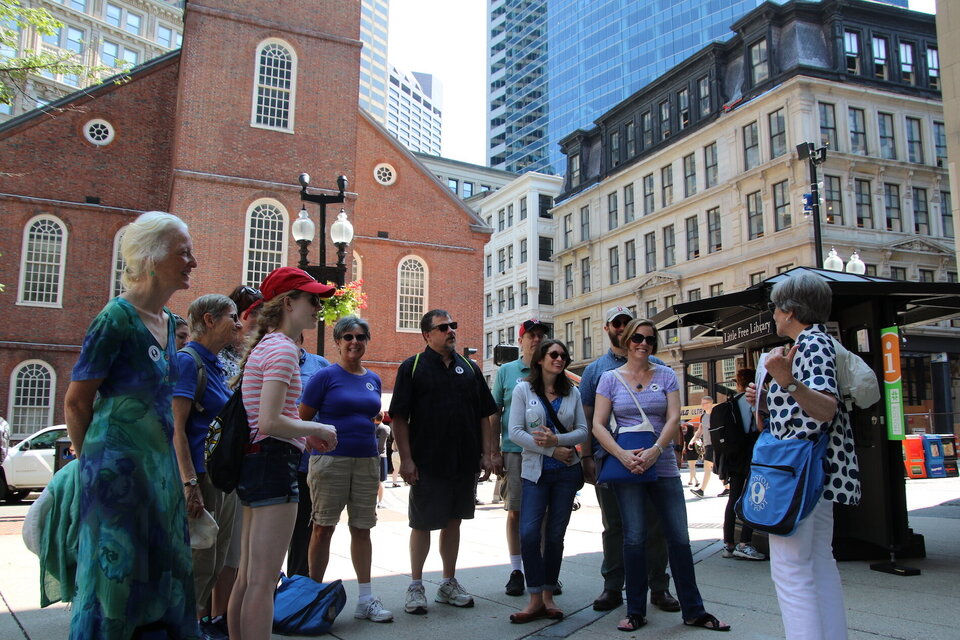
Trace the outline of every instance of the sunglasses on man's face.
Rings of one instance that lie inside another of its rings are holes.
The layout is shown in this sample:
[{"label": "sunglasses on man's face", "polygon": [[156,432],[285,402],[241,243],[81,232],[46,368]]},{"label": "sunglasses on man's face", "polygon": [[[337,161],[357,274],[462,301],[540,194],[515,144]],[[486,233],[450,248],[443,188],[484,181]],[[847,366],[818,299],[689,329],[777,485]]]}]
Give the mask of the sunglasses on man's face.
[{"label": "sunglasses on man's face", "polygon": [[364,342],[368,340],[369,336],[363,333],[359,334],[351,334],[347,333],[342,335],[340,339],[350,342],[355,340],[359,342]]},{"label": "sunglasses on man's face", "polygon": [[647,336],[637,333],[630,337],[631,342],[635,344],[640,344],[645,342],[649,345],[653,346],[657,344],[657,337],[653,336]]},{"label": "sunglasses on man's face", "polygon": [[437,325],[431,328],[438,330],[443,333],[446,333],[449,329],[455,330],[459,327],[457,322],[451,322],[449,323],[442,323]]},{"label": "sunglasses on man's face", "polygon": [[630,320],[628,319],[615,318],[608,323],[612,328],[618,329],[629,324]]}]

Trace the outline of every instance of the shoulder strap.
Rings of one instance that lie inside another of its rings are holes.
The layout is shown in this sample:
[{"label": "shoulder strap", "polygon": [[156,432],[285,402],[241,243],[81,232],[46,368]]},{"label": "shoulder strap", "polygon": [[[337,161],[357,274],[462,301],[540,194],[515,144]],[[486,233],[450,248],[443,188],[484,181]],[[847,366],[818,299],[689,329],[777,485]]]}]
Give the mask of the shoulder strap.
[{"label": "shoulder strap", "polygon": [[[629,396],[634,400],[635,404],[639,411],[644,421],[647,421],[648,419],[639,402],[635,394],[631,388],[627,385],[625,381],[622,377],[617,370],[612,370],[614,374],[624,387],[628,393]],[[616,432],[614,432],[614,436],[617,436]],[[617,430],[619,432],[619,424]]]},{"label": "shoulder strap", "polygon": [[205,367],[198,352],[190,346],[185,346],[179,351],[189,354],[194,361],[197,373],[197,384],[194,397],[194,407],[198,412],[203,413],[205,409],[202,404],[202,399],[207,386],[207,375]]},{"label": "shoulder strap", "polygon": [[558,431],[565,433],[569,431],[562,423],[559,419],[551,403],[543,395],[536,393],[537,397],[544,406],[546,412],[548,413],[551,420],[556,427]]},{"label": "shoulder strap", "polygon": [[418,352],[415,356],[413,365],[411,373],[411,379],[412,379],[415,372],[422,352]]}]

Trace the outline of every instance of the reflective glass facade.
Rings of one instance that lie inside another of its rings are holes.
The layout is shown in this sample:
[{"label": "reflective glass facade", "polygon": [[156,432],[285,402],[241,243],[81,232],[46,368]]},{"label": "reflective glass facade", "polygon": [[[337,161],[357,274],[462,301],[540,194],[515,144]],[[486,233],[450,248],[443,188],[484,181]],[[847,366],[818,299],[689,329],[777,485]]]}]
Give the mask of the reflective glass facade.
[{"label": "reflective glass facade", "polygon": [[[566,164],[557,142],[579,128],[588,127],[597,117],[712,41],[725,40],[731,36],[730,25],[764,1],[755,0],[490,0],[488,115],[488,158],[491,167],[517,172],[531,170],[562,174]],[[906,7],[907,0],[893,0],[888,3]]]}]

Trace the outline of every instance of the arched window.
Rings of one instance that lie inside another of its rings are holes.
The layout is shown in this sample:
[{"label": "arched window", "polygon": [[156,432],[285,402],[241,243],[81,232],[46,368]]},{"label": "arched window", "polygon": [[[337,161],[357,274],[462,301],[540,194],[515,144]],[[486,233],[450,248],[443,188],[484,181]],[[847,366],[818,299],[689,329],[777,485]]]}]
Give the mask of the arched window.
[{"label": "arched window", "polygon": [[297,60],[292,48],[282,40],[269,39],[262,42],[258,48],[255,66],[256,70],[256,79],[253,98],[252,125],[265,128],[293,132],[296,67]]},{"label": "arched window", "polygon": [[122,283],[121,277],[126,266],[126,263],[121,253],[120,249],[123,232],[123,228],[117,232],[114,239],[113,254],[113,272],[111,280],[111,284],[110,297],[117,297],[126,290]]},{"label": "arched window", "polygon": [[258,289],[264,278],[273,270],[285,265],[287,248],[287,212],[279,202],[267,199],[261,199],[253,203],[248,211],[246,230],[246,256],[243,282],[247,285]]},{"label": "arched window", "polygon": [[399,331],[420,331],[419,324],[426,309],[427,291],[427,273],[425,261],[415,256],[408,256],[401,261],[398,268],[398,316],[397,327]]},{"label": "arched window", "polygon": [[51,425],[53,417],[53,405],[52,401],[55,396],[55,371],[46,363],[39,360],[27,360],[15,367],[11,375],[10,394],[10,423],[12,433],[19,435],[29,435],[40,429]]},{"label": "arched window", "polygon": [[62,307],[62,294],[67,238],[68,234],[65,225],[58,219],[52,216],[42,215],[30,220],[25,227],[18,294],[18,303],[39,306]]},{"label": "arched window", "polygon": [[353,252],[353,259],[351,272],[352,276],[352,280],[362,280],[363,276],[363,268],[362,259],[358,253]]}]

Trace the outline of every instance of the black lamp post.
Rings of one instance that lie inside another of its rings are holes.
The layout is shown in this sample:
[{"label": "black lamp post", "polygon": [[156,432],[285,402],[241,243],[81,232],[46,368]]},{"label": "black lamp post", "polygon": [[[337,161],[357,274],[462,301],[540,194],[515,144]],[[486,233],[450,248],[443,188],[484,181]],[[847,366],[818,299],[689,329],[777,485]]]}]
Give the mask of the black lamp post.
[{"label": "black lamp post", "polygon": [[811,188],[811,214],[813,219],[816,268],[823,268],[824,264],[820,213],[820,202],[817,167],[826,160],[827,152],[826,146],[816,148],[814,143],[806,142],[797,145],[796,149],[801,160],[808,159]]},{"label": "black lamp post", "polygon": [[[326,206],[330,203],[344,203],[344,192],[347,186],[347,178],[342,175],[337,178],[338,193],[334,195],[322,194],[316,195],[306,192],[310,182],[310,175],[302,172],[299,176],[301,201],[320,204],[319,265],[310,265],[307,258],[310,245],[316,233],[316,227],[310,218],[306,208],[302,205],[298,218],[292,225],[292,234],[299,247],[300,259],[298,266],[320,282],[332,282],[342,288],[345,284],[345,276],[346,272],[345,255],[346,246],[352,241],[354,233],[352,225],[347,218],[346,211],[342,207],[336,220],[331,226],[331,239],[337,248],[337,263],[333,265],[326,265],[326,242],[323,236],[326,229]],[[324,321],[321,317],[318,324],[317,354],[324,355]]]}]

